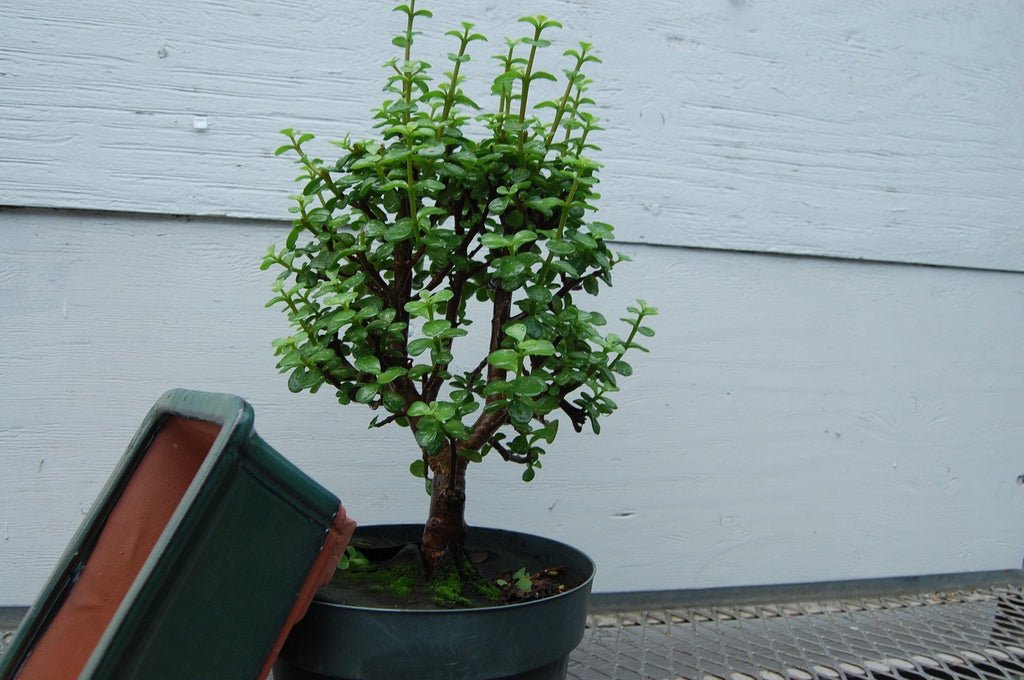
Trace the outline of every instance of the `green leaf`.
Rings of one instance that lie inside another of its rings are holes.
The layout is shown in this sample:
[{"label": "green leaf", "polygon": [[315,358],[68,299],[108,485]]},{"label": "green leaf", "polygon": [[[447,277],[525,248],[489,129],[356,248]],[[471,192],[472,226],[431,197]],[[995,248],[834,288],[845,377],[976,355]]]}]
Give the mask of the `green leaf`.
[{"label": "green leaf", "polygon": [[377,384],[387,384],[406,374],[407,370],[403,367],[399,366],[395,366],[387,369],[377,376]]},{"label": "green leaf", "polygon": [[517,588],[522,592],[527,593],[531,591],[533,587],[532,579],[526,569],[527,568],[521,568],[513,574],[513,578],[515,579]]},{"label": "green leaf", "polygon": [[559,422],[558,420],[551,420],[544,427],[534,433],[550,445],[554,440],[557,434]]},{"label": "green leaf", "polygon": [[639,334],[648,337],[652,337],[655,335],[655,331],[652,328],[644,326],[640,326],[637,330]]},{"label": "green leaf", "polygon": [[413,476],[419,478],[427,478],[425,462],[421,459],[416,459],[410,466],[410,471]]},{"label": "green leaf", "polygon": [[336,333],[340,328],[350,323],[354,318],[356,314],[354,310],[350,309],[343,309],[331,314],[326,319],[325,329],[327,333],[332,334]]},{"label": "green leaf", "polygon": [[528,355],[535,356],[551,356],[555,354],[555,349],[553,345],[550,341],[542,339],[529,339],[522,342],[518,345],[519,350]]},{"label": "green leaf", "polygon": [[405,407],[405,398],[393,391],[385,391],[383,395],[383,400],[385,407],[390,413],[399,414],[403,412]]},{"label": "green leaf", "polygon": [[522,480],[525,482],[530,482],[534,479],[536,474],[534,469],[532,466],[525,469],[522,475]]},{"label": "green leaf", "polygon": [[514,371],[518,369],[519,361],[519,356],[515,351],[507,349],[502,349],[490,353],[487,358],[488,363],[498,368]]},{"label": "green leaf", "polygon": [[545,286],[537,284],[527,287],[526,291],[529,299],[536,303],[543,304],[548,302],[553,297],[549,289]]},{"label": "green leaf", "polygon": [[422,193],[433,194],[443,190],[446,186],[437,180],[429,179],[419,181],[415,184],[417,191]]},{"label": "green leaf", "polygon": [[613,235],[614,229],[610,224],[599,222],[593,222],[589,224],[589,229],[591,234],[594,238],[604,240],[611,239]]},{"label": "green leaf", "polygon": [[403,191],[409,191],[409,186],[407,182],[403,180],[393,180],[386,183],[380,187],[380,191],[384,192],[389,191],[393,189],[399,189]]},{"label": "green leaf", "polygon": [[381,367],[379,359],[375,356],[371,355],[365,355],[355,359],[354,365],[356,369],[362,372],[376,375],[381,372]]},{"label": "green leaf", "polygon": [[307,214],[307,217],[312,224],[322,224],[331,219],[331,212],[323,208],[318,208],[311,211]]},{"label": "green leaf", "polygon": [[574,244],[570,242],[552,239],[550,239],[545,243],[549,251],[557,255],[564,256],[571,255],[575,252],[576,248]]},{"label": "green leaf", "polygon": [[515,400],[510,403],[508,407],[509,416],[513,424],[528,425],[533,416],[534,412],[530,404],[519,400]]},{"label": "green leaf", "polygon": [[515,233],[511,240],[511,244],[514,249],[517,249],[530,242],[536,240],[537,237],[536,233],[530,230],[524,230]]},{"label": "green leaf", "polygon": [[397,242],[409,238],[412,233],[412,224],[411,220],[404,220],[386,229],[384,235],[385,240],[389,242]]},{"label": "green leaf", "polygon": [[306,370],[304,367],[300,367],[290,374],[288,381],[288,387],[291,392],[296,393],[301,392],[304,388],[304,382],[306,375]]},{"label": "green leaf", "polygon": [[481,242],[484,247],[491,249],[496,249],[507,248],[510,243],[506,237],[493,233],[486,233],[481,236]]},{"label": "green leaf", "polygon": [[[410,380],[417,380],[432,372],[433,366],[426,364],[418,364],[409,369],[408,376]],[[428,340],[427,342],[432,342]]]},{"label": "green leaf", "polygon": [[498,394],[502,394],[508,391],[511,387],[511,383],[504,380],[495,380],[490,382],[483,388],[482,392],[484,396],[492,396]]},{"label": "green leaf", "polygon": [[513,382],[513,390],[516,396],[534,397],[543,393],[547,390],[547,384],[541,378],[531,375],[518,378]]},{"label": "green leaf", "polygon": [[293,249],[295,246],[298,238],[301,234],[305,227],[299,222],[290,232],[287,238],[286,243],[286,248]]},{"label": "green leaf", "polygon": [[508,326],[505,330],[506,334],[518,341],[523,341],[526,336],[527,328],[525,324],[519,323]]},{"label": "green leaf", "polygon": [[573,278],[578,278],[579,274],[578,270],[568,262],[561,260],[554,260],[551,265],[553,269]]},{"label": "green leaf", "polygon": [[548,216],[552,215],[553,209],[560,206],[565,202],[561,199],[556,197],[548,197],[542,199],[534,198],[527,201],[526,205]]},{"label": "green leaf", "polygon": [[[420,148],[416,150],[416,154],[424,158],[437,158],[441,156],[445,153],[446,148],[444,144],[440,142]],[[440,188],[444,188],[442,184]]]},{"label": "green leaf", "polygon": [[408,408],[407,415],[411,417],[420,417],[425,416],[431,413],[429,405],[422,401],[416,401]]},{"label": "green leaf", "polygon": [[631,365],[622,360],[618,360],[610,366],[611,370],[620,375],[627,377],[631,376],[633,372]]},{"label": "green leaf", "polygon": [[417,443],[431,454],[436,453],[440,448],[444,441],[443,433],[438,421],[431,416],[425,416],[419,422],[416,429],[415,436]]},{"label": "green leaf", "polygon": [[424,324],[422,330],[425,335],[430,338],[433,338],[437,336],[451,328],[451,326],[447,319],[437,319],[439,320],[430,321]]},{"label": "green leaf", "polygon": [[359,388],[356,393],[354,398],[357,402],[365,404],[370,402],[377,394],[380,387],[376,384],[367,384]]},{"label": "green leaf", "polygon": [[491,214],[496,215],[500,215],[506,210],[509,204],[509,198],[505,197],[500,197],[495,199],[489,204],[488,208]]},{"label": "green leaf", "polygon": [[478,451],[469,449],[457,448],[457,454],[461,457],[476,463],[482,462],[484,456]]},{"label": "green leaf", "polygon": [[408,347],[408,352],[410,356],[417,356],[433,346],[433,340],[429,338],[418,338],[409,342]]},{"label": "green leaf", "polygon": [[413,317],[429,317],[429,307],[427,303],[419,300],[415,300],[408,302],[404,305],[404,309]]}]

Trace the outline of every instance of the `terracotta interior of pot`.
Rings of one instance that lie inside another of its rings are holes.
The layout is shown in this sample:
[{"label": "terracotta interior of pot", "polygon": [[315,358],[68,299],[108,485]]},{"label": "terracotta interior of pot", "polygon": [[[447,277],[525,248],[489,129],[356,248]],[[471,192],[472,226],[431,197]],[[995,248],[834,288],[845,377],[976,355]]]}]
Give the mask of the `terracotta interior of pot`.
[{"label": "terracotta interior of pot", "polygon": [[50,620],[47,628],[36,641],[15,677],[19,680],[73,680],[78,677],[196,474],[221,429],[219,424],[173,416],[163,422],[110,513],[77,581]]}]

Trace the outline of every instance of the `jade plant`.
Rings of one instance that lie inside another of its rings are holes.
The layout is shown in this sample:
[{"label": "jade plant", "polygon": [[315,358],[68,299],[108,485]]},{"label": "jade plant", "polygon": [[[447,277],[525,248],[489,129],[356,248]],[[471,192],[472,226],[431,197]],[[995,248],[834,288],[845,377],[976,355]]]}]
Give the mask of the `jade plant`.
[{"label": "jade plant", "polygon": [[613,227],[595,219],[599,164],[589,157],[598,126],[585,69],[600,61],[587,41],[563,52],[567,60],[561,77],[540,69],[540,56],[558,22],[540,15],[522,18],[527,36],[505,40],[490,87],[491,106],[481,108],[462,88],[471,72],[470,49],[486,39],[468,22],[446,34],[454,39],[450,70],[432,79],[430,65],[414,56],[415,25],[432,14],[411,0],[394,8],[405,16],[405,29],[391,41],[402,53],[387,62],[386,99],[372,114],[379,134],[375,139],[334,141],[341,157],[328,163],[309,150],[315,135],[286,128],[287,142],[275,153],[292,155],[301,170],[291,209],[294,225],[282,247],[270,246],[261,267],[280,271],[268,306],[281,305],[296,332],[273,343],[291,391],[332,389],[341,405],[362,404],[376,412],[369,427],[395,426],[409,429],[416,443],[409,470],[424,481],[431,502],[419,550],[429,574],[446,553],[461,552],[467,531],[464,516],[467,467],[491,455],[521,467],[522,480],[531,482],[562,423],[600,433],[600,419],[617,409],[611,396],[633,368],[623,359],[631,350],[647,351],[637,340],[654,333],[644,322],[657,311],[641,300],[629,308],[618,333],[605,331],[606,317],[581,303],[611,284],[612,269],[627,258],[608,249]]}]

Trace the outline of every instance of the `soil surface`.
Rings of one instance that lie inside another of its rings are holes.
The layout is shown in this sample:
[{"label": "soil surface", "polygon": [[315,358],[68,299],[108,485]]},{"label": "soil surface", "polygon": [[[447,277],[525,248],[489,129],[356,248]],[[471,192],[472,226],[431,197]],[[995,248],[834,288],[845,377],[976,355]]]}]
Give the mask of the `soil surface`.
[{"label": "soil surface", "polygon": [[[448,608],[436,604],[436,584],[429,586],[416,544],[357,538],[350,544],[368,558],[370,566],[337,571],[331,582],[318,591],[318,599],[332,603],[388,609],[435,609]],[[463,562],[478,578],[462,579],[460,607],[490,607],[502,604],[511,604],[546,598],[572,589],[584,582],[586,576],[574,573],[564,565],[545,563],[535,556],[504,548],[475,549],[469,544]],[[529,579],[515,578],[519,570],[524,570]]]}]

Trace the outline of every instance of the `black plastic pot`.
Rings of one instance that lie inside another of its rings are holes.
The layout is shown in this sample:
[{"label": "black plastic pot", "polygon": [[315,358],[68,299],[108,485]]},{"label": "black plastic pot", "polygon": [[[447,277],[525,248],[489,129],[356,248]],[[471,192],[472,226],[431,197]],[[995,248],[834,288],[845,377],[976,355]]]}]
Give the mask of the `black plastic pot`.
[{"label": "black plastic pot", "polygon": [[[466,545],[470,550],[515,549],[552,565],[564,565],[584,579],[581,585],[553,597],[519,604],[470,609],[436,610],[375,609],[314,601],[303,620],[292,630],[274,668],[274,680],[562,680],[566,675],[569,655],[582,639],[595,566],[586,555],[567,545],[549,539],[503,530],[472,528]],[[386,525],[357,528],[356,538],[369,536],[416,543],[422,531],[422,525]]]}]

